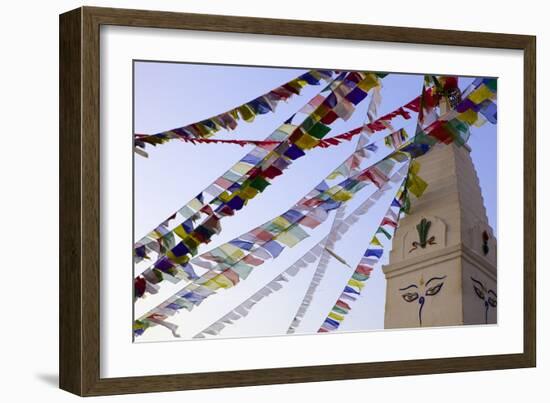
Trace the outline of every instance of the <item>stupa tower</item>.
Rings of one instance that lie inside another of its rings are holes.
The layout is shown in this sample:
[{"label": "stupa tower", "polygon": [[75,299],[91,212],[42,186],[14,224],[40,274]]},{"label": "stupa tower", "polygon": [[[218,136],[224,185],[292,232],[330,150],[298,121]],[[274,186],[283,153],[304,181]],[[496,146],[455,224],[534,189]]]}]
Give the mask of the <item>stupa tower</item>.
[{"label": "stupa tower", "polygon": [[412,196],[410,214],[403,218],[395,235],[388,265],[382,268],[387,281],[385,312],[385,328],[393,328],[461,325],[466,324],[494,324],[497,320],[497,274],[496,270],[497,252],[496,240],[489,225],[477,175],[467,145],[462,147],[452,144],[438,146],[417,160],[421,165],[420,175],[429,185],[422,197],[417,199]]}]

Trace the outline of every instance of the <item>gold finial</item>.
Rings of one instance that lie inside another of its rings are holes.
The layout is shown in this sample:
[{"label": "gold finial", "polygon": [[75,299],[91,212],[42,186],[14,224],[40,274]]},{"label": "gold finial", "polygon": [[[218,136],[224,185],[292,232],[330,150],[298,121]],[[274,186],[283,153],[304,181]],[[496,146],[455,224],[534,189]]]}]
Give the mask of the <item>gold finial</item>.
[{"label": "gold finial", "polygon": [[419,284],[422,286],[424,285],[424,280],[423,275],[422,273]]}]

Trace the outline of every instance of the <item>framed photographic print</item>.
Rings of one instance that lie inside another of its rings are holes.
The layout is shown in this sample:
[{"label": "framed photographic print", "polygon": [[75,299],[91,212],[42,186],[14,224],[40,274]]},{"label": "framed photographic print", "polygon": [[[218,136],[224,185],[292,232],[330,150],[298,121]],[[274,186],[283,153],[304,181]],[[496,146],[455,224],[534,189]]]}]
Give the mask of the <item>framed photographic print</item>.
[{"label": "framed photographic print", "polygon": [[528,367],[535,365],[535,40],[532,36],[82,7],[60,16],[60,387],[83,396]]}]

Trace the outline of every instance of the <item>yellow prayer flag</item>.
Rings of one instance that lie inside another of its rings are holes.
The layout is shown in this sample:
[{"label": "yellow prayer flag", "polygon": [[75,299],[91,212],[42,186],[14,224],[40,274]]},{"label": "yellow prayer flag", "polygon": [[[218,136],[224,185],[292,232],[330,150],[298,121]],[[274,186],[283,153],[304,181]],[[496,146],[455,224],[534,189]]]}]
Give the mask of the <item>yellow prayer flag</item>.
[{"label": "yellow prayer flag", "polygon": [[407,189],[414,195],[418,198],[421,197],[424,192],[428,186],[428,184],[422,179],[418,176],[414,174],[410,174],[408,180],[407,185]]},{"label": "yellow prayer flag", "polygon": [[174,227],[174,231],[176,234],[181,239],[183,239],[188,236],[188,234],[185,230],[183,226],[184,225],[178,225],[175,229]]},{"label": "yellow prayer flag", "polygon": [[251,122],[253,121],[255,117],[255,112],[246,104],[244,104],[237,108],[237,109],[243,119],[247,122]]},{"label": "yellow prayer flag", "polygon": [[411,174],[415,175],[419,173],[420,169],[421,166],[419,162],[415,160],[412,160],[410,164],[409,169],[410,174]]},{"label": "yellow prayer flag", "polygon": [[327,179],[331,180],[336,178],[341,175],[343,176],[343,174],[337,170],[336,170],[333,172],[328,176],[327,175]]},{"label": "yellow prayer flag", "polygon": [[374,87],[379,85],[378,77],[374,74],[370,73],[368,75],[367,73],[366,78],[365,78],[358,83],[357,86],[358,87],[364,91],[367,92]]},{"label": "yellow prayer flag", "polygon": [[229,288],[234,286],[233,282],[225,276],[222,274],[217,275],[219,276],[214,277],[211,281],[215,282],[217,284],[222,288]]},{"label": "yellow prayer flag", "polygon": [[295,143],[298,147],[304,150],[307,150],[312,148],[316,146],[320,141],[320,140],[306,133],[305,133],[300,136],[300,137]]},{"label": "yellow prayer flag", "polygon": [[482,85],[474,91],[468,96],[469,99],[475,103],[478,104],[482,103],[484,100],[492,98],[494,95],[492,91],[485,85]]},{"label": "yellow prayer flag", "polygon": [[246,163],[240,162],[237,163],[231,167],[231,170],[238,173],[242,175],[247,173],[248,172],[249,172],[252,167],[252,165]]},{"label": "yellow prayer flag", "polygon": [[353,286],[357,287],[357,288],[361,289],[365,286],[364,285],[363,283],[358,281],[354,279],[350,279],[347,284]]},{"label": "yellow prayer flag", "polygon": [[370,244],[373,245],[379,246],[383,246],[380,242],[376,236],[374,236],[371,241]]},{"label": "yellow prayer flag", "polygon": [[228,202],[232,197],[227,191],[225,191],[218,195],[218,198],[224,202]]},{"label": "yellow prayer flag", "polygon": [[465,112],[461,113],[457,116],[459,120],[460,120],[469,124],[473,124],[477,121],[478,117],[478,114],[472,109],[467,109]]},{"label": "yellow prayer flag", "polygon": [[282,216],[278,216],[271,221],[272,223],[273,224],[282,229],[286,229],[286,228],[290,227],[291,223],[283,217]]},{"label": "yellow prayer flag", "polygon": [[174,263],[182,265],[188,262],[190,259],[188,255],[178,256],[180,257],[175,256],[171,251],[168,251],[166,255],[168,259]]},{"label": "yellow prayer flag", "polygon": [[275,238],[278,241],[286,245],[286,246],[293,247],[297,244],[298,244],[300,240],[291,233],[287,231],[284,231]]},{"label": "yellow prayer flag", "polygon": [[331,312],[330,312],[328,316],[329,317],[333,319],[338,321],[342,321],[344,320],[344,316],[336,314],[337,313]]},{"label": "yellow prayer flag", "polygon": [[218,248],[229,257],[235,260],[238,260],[244,256],[244,252],[239,248],[231,244],[223,244]]},{"label": "yellow prayer flag", "polygon": [[337,201],[341,201],[344,202],[349,200],[352,199],[353,195],[351,192],[345,190],[341,190],[335,194],[332,198]]},{"label": "yellow prayer flag", "polygon": [[241,189],[240,188],[239,193],[240,197],[244,199],[244,200],[248,200],[254,198],[259,192],[258,190],[249,186],[246,187]]},{"label": "yellow prayer flag", "polygon": [[187,206],[195,211],[197,211],[201,209],[204,205],[201,201],[195,198],[194,199],[190,201],[187,205]]}]

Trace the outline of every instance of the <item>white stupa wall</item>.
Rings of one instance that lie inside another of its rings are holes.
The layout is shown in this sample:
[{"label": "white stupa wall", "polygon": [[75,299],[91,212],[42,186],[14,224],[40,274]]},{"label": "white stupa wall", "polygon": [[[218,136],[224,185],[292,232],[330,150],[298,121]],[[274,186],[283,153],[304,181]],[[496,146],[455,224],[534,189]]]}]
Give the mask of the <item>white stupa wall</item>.
[{"label": "white stupa wall", "polygon": [[[438,146],[417,160],[421,165],[420,176],[430,185],[420,200],[411,195],[411,213],[402,219],[395,235],[388,265],[383,268],[387,281],[385,312],[385,328],[394,328],[496,323],[497,317],[496,298],[489,290],[496,292],[496,259],[497,253],[496,240],[489,225],[477,175],[467,147],[458,147],[453,144]],[[427,238],[430,242],[425,245],[414,247],[412,242],[420,242],[417,226],[423,218],[431,222]],[[488,237],[487,245],[488,249],[484,250],[484,230]]]}]

